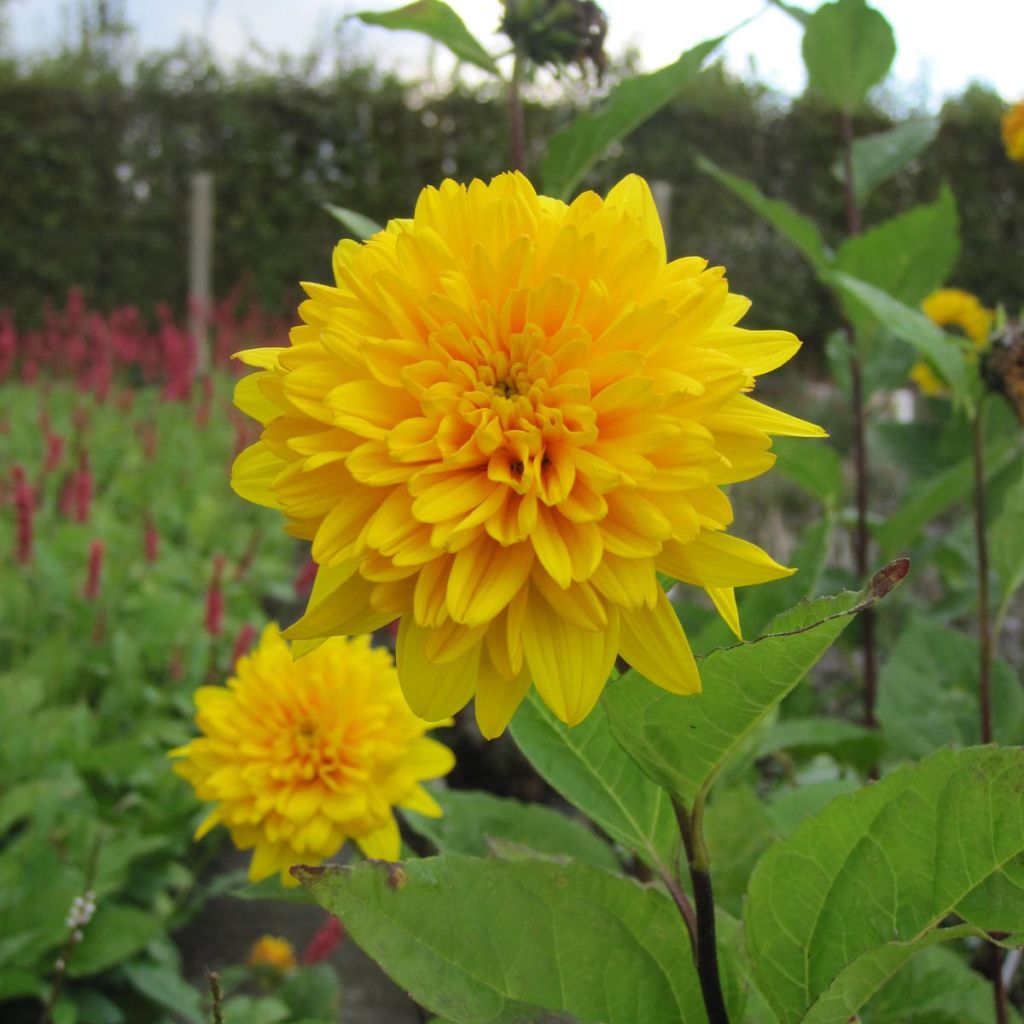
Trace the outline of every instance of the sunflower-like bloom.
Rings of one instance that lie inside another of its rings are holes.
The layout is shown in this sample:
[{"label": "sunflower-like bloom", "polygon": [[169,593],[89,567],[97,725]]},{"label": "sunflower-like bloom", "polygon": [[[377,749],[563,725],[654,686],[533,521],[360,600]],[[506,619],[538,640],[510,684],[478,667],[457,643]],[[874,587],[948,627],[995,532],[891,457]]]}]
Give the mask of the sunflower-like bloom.
[{"label": "sunflower-like bloom", "polygon": [[[934,291],[922,301],[922,311],[932,322],[941,327],[957,327],[973,344],[977,351],[987,344],[994,320],[994,312],[983,306],[976,296],[962,289],[951,288]],[[947,392],[945,384],[936,374],[929,364],[919,360],[911,368],[910,377],[924,395],[931,397],[941,396]]]},{"label": "sunflower-like bloom", "polygon": [[1007,155],[1012,161],[1024,164],[1024,99],[1009,108],[1002,119],[1002,137]]},{"label": "sunflower-like bloom", "polygon": [[820,428],[754,401],[754,378],[786,362],[800,347],[792,333],[738,328],[750,301],[730,292],[723,271],[694,256],[668,262],[658,214],[645,181],[630,175],[604,198],[587,191],[569,205],[537,194],[523,175],[505,174],[464,186],[450,180],[421,192],[412,220],[395,220],[365,244],[342,240],[334,252],[335,286],[310,285],[288,348],[248,350],[239,357],[262,370],[240,381],[235,402],[265,425],[260,441],[239,456],[232,475],[238,494],[284,512],[290,533],[309,540],[319,569],[306,612],[286,635],[309,645],[324,636],[371,630],[399,617],[398,674],[411,708],[427,720],[446,717],[475,697],[476,718],[485,736],[499,735],[532,682],[557,717],[574,725],[590,712],[619,653],[651,681],[675,693],[699,691],[698,671],[679,620],[658,582],[657,572],[706,588],[730,626],[739,631],[733,588],[789,574],[756,546],[723,533],[734,517],[722,486],[763,474],[773,463],[770,434],[821,436]]},{"label": "sunflower-like bloom", "polygon": [[227,826],[236,847],[254,850],[249,873],[254,882],[280,871],[285,885],[294,885],[287,869],[297,864],[316,864],[333,855],[352,837],[368,857],[396,861],[401,847],[392,808],[397,806],[438,817],[442,809],[419,782],[445,775],[455,763],[449,748],[423,735],[430,726],[412,714],[403,697],[391,657],[385,649],[371,648],[367,637],[334,638],[297,662],[275,626],[269,625],[252,653],[239,659],[227,686],[203,686],[196,691],[197,725],[203,735],[170,753],[179,759],[174,769],[192,784],[199,798],[217,804],[196,831],[197,839],[220,822]]},{"label": "sunflower-like bloom", "polygon": [[263,935],[252,946],[247,961],[249,965],[260,968],[269,968],[281,972],[291,971],[296,965],[294,950],[290,942],[286,939],[270,935]]}]

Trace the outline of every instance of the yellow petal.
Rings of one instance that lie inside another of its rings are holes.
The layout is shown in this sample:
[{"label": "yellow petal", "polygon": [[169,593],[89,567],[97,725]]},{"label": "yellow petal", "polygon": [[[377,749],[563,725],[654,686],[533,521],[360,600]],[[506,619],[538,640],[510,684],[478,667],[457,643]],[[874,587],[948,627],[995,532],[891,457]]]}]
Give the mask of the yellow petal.
[{"label": "yellow petal", "polygon": [[608,628],[598,631],[583,630],[561,618],[535,590],[527,603],[522,638],[527,665],[538,692],[557,717],[569,725],[576,725],[589,714],[601,693],[615,660],[618,637],[618,617],[614,608],[610,609]]},{"label": "yellow petal", "polygon": [[370,859],[390,861],[395,861],[399,860],[401,847],[399,830],[395,819],[391,814],[385,824],[373,831],[361,836],[353,837],[366,857]]},{"label": "yellow petal", "polygon": [[452,563],[446,590],[447,609],[452,618],[467,625],[481,625],[497,616],[526,582],[534,562],[534,553],[528,542],[503,547],[486,534],[456,553]]},{"label": "yellow petal", "polygon": [[487,739],[494,739],[501,735],[531,685],[529,672],[524,669],[514,678],[507,678],[494,667],[490,659],[485,657],[481,661],[474,706],[476,720],[482,735]]},{"label": "yellow petal", "polygon": [[231,472],[231,486],[240,497],[270,508],[281,509],[281,504],[270,486],[286,464],[282,459],[272,453],[263,442],[258,442],[240,452],[235,460]]},{"label": "yellow petal", "polygon": [[743,639],[734,589],[730,587],[706,587],[706,592],[714,604],[718,612],[730,629],[739,640]]},{"label": "yellow petal", "polygon": [[664,592],[659,589],[659,596],[655,609],[621,609],[618,650],[630,665],[653,683],[673,693],[682,694],[698,693],[701,689],[699,673],[688,641],[674,609]]},{"label": "yellow petal", "polygon": [[358,572],[358,562],[350,560],[331,567],[321,567],[318,571],[306,612],[282,634],[287,640],[307,640],[331,636],[370,632],[392,621],[394,613],[376,610],[369,602],[376,584],[363,578]]},{"label": "yellow petal", "polygon": [[760,584],[792,575],[796,570],[783,567],[756,545],[725,533],[705,530],[694,540],[684,544],[674,541],[667,542],[655,562],[660,570],[681,581],[705,587],[730,587]]},{"label": "yellow petal", "polygon": [[641,176],[629,174],[616,184],[609,192],[605,200],[606,207],[623,211],[638,221],[645,238],[653,244],[657,250],[661,263],[665,262],[666,250],[664,237],[657,208],[647,182]]},{"label": "yellow petal", "polygon": [[420,785],[415,785],[396,805],[424,816],[436,818],[443,816],[443,809],[429,792]]},{"label": "yellow petal", "polygon": [[426,650],[432,631],[418,626],[410,615],[401,618],[397,644],[397,668],[403,692],[410,707],[416,715],[428,721],[436,721],[451,716],[469,701],[475,688],[482,644],[478,641],[471,649],[452,661],[441,665],[431,663],[427,657]]}]

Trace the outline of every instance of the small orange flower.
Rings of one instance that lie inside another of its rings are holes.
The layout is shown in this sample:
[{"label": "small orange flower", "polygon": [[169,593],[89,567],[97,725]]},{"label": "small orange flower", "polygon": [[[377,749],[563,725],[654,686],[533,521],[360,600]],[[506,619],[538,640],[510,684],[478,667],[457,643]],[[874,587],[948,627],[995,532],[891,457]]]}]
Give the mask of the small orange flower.
[{"label": "small orange flower", "polygon": [[1024,99],[1009,108],[1002,119],[1002,136],[1007,155],[1012,161],[1024,164]]},{"label": "small orange flower", "polygon": [[268,967],[281,972],[289,971],[297,965],[292,945],[285,939],[269,935],[263,935],[254,944],[251,950],[247,961],[250,966],[259,967]]}]

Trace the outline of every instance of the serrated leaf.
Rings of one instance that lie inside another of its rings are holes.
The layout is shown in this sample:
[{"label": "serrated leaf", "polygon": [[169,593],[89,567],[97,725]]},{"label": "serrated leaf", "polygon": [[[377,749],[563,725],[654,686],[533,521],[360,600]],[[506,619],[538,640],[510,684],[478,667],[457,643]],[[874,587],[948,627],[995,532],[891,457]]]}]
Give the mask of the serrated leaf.
[{"label": "serrated leaf", "polygon": [[696,166],[727,188],[768,221],[796,247],[818,273],[824,272],[831,260],[817,225],[809,218],[798,212],[782,200],[770,198],[764,195],[754,183],[719,167],[704,155],[697,155]]},{"label": "serrated leaf", "polygon": [[935,367],[960,405],[968,404],[970,396],[966,361],[960,344],[920,313],[876,286],[838,271],[826,273],[826,281],[836,287],[847,297],[860,305],[895,336],[906,343]]},{"label": "serrated leaf", "polygon": [[529,804],[484,792],[453,790],[435,790],[434,795],[444,810],[442,818],[431,818],[409,812],[403,813],[413,829],[434,843],[440,852],[454,852],[477,856],[487,856],[489,839],[499,839],[513,842],[543,854],[571,857],[610,871],[617,871],[620,865],[611,847],[580,821],[541,804]]},{"label": "serrated leaf", "polygon": [[640,855],[646,862],[664,871],[673,869],[679,846],[678,826],[667,794],[642,772],[613,736],[606,716],[599,706],[580,725],[570,728],[556,718],[532,690],[512,719],[510,728],[517,745],[544,779],[614,839]]},{"label": "serrated leaf", "polygon": [[[839,799],[765,854],[751,878],[745,913],[747,936],[759,984],[783,1023],[844,1024],[910,954],[927,943],[964,934],[962,929],[937,930],[942,920],[983,883],[1024,851],[1024,750],[986,747],[961,751],[941,750],[918,764],[903,767],[878,782]],[[977,925],[989,927],[982,912]],[[1018,909],[1024,925],[1024,904]]]},{"label": "serrated leaf", "polygon": [[[881,989],[866,1010],[865,1017],[875,1024],[991,1024],[993,1012],[991,983],[967,964],[963,959],[950,949],[936,946],[920,952]],[[1019,1020],[1019,1015],[1011,1009],[1011,1020]]]},{"label": "serrated leaf", "polygon": [[703,691],[694,696],[678,696],[657,688],[633,671],[608,686],[601,700],[616,738],[650,777],[689,807],[705,792],[733,754],[808,672],[865,604],[864,594],[849,593],[802,604],[774,621],[765,638],[712,653],[700,663]]},{"label": "serrated leaf", "polygon": [[326,202],[321,206],[337,220],[358,240],[364,241],[384,229],[370,218],[355,211]]},{"label": "serrated leaf", "polygon": [[[981,742],[978,707],[978,645],[975,637],[950,629],[948,625],[916,615],[902,627],[880,673],[877,715],[888,745],[896,756],[919,759],[946,742],[966,747]],[[993,724],[996,741],[1007,744],[1024,744],[1024,696],[1013,668],[997,656],[992,663]]]},{"label": "serrated leaf", "polygon": [[583,1024],[682,1024],[705,1021],[687,933],[671,901],[662,892],[583,864],[563,864],[540,860],[485,860],[453,854],[392,865],[372,861],[351,867],[295,871],[324,907],[344,920],[351,935],[411,996],[434,1013],[462,1024],[514,1024],[565,1013]]},{"label": "serrated leaf", "polygon": [[568,200],[587,171],[609,146],[623,138],[664,106],[700,69],[706,59],[725,39],[725,35],[703,42],[683,53],[677,61],[653,72],[629,76],[614,87],[599,108],[593,112],[583,111],[565,128],[555,134],[549,141],[542,165],[541,178],[545,192],[549,195]]},{"label": "serrated leaf", "polygon": [[841,110],[851,113],[860,107],[869,89],[885,77],[896,54],[895,39],[890,25],[882,14],[861,0],[839,0],[821,6],[808,18],[802,44],[802,51],[810,86]]},{"label": "serrated leaf", "polygon": [[922,299],[948,279],[959,255],[958,216],[955,200],[949,188],[944,186],[934,203],[923,204],[889,219],[844,242],[836,253],[835,269],[879,288],[900,301],[916,308]]},{"label": "serrated leaf", "polygon": [[[938,133],[940,123],[937,118],[910,120],[889,130],[855,139],[852,145],[852,163],[854,192],[859,205],[863,205],[875,189],[901,170],[933,142]],[[837,159],[832,168],[833,176],[841,182],[845,179],[843,160]]]},{"label": "serrated leaf", "polygon": [[406,6],[386,12],[363,11],[353,15],[367,24],[394,30],[407,30],[419,32],[443,44],[460,60],[468,62],[497,77],[502,77],[493,58],[470,31],[457,13],[446,3],[441,0],[416,0]]}]

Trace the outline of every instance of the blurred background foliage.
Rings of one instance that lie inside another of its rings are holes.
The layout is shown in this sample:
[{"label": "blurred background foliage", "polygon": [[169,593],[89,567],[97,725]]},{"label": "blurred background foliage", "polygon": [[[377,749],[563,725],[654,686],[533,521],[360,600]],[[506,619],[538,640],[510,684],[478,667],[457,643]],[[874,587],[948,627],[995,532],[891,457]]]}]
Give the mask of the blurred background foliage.
[{"label": "blurred background foliage", "polygon": [[[165,51],[138,53],[127,25],[102,21],[86,7],[75,37],[49,55],[0,57],[0,178],[6,186],[0,213],[0,260],[6,269],[1,305],[13,309],[19,323],[30,326],[73,283],[81,286],[90,304],[102,310],[129,301],[150,313],[161,300],[185,307],[189,175],[201,169],[215,173],[215,295],[223,296],[244,279],[252,299],[270,310],[290,310],[299,299],[298,280],[325,280],[338,227],[319,207],[326,201],[358,210],[380,222],[409,214],[420,186],[446,176],[487,178],[507,166],[505,101],[491,83],[472,88],[458,80],[406,82],[376,71],[355,34],[343,26],[301,58],[254,53],[250,62],[226,67],[200,39],[188,39]],[[704,71],[678,97],[596,165],[584,184],[602,191],[629,170],[672,183],[671,240],[676,253],[698,253],[727,266],[734,286],[754,299],[751,326],[785,323],[815,347],[835,322],[834,302],[790,244],[694,167],[693,154],[702,152],[720,166],[756,179],[766,194],[788,201],[823,227],[828,242],[843,237],[842,194],[829,172],[838,152],[833,113],[822,101],[807,96],[790,102],[763,85],[734,77],[719,64]],[[1004,253],[1024,248],[1024,180],[1002,152],[998,128],[1004,102],[985,88],[973,86],[943,106],[938,138],[927,154],[877,190],[864,213],[869,224],[935,198],[943,182],[951,185],[960,205],[962,256],[950,279],[991,305],[1000,300],[1013,309],[1024,300],[1024,285]],[[546,138],[590,96],[579,82],[535,88],[526,118],[536,167]],[[881,93],[873,110],[858,117],[857,135],[878,131],[915,113],[901,96]],[[629,71],[629,56],[609,68],[605,88]]]}]

